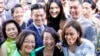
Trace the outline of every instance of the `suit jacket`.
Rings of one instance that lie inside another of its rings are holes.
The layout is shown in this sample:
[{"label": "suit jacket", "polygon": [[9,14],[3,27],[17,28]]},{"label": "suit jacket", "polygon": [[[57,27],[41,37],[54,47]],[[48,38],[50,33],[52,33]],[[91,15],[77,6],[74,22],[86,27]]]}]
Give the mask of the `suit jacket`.
[{"label": "suit jacket", "polygon": [[7,11],[5,11],[6,20],[12,19],[13,18],[11,14],[12,13],[10,13]]},{"label": "suit jacket", "polygon": [[[4,41],[4,40],[2,32],[2,24],[0,20],[0,46]],[[4,9],[3,13],[4,13],[5,20],[9,20],[12,19],[11,15],[6,11]]]},{"label": "suit jacket", "polygon": [[82,18],[77,21],[81,24],[83,32],[83,37],[84,37],[89,40],[93,43],[96,44],[97,42],[97,31],[95,26],[93,22],[92,22],[86,18],[84,17],[80,17]]},{"label": "suit jacket", "polygon": [[[54,50],[53,56],[64,56],[63,52],[60,52],[60,51],[56,46]],[[44,48],[36,52],[36,56],[43,56],[43,51],[45,47]]]},{"label": "suit jacket", "polygon": [[[37,37],[36,38],[36,48],[41,47],[39,46],[43,46],[42,36],[41,36],[36,28],[33,23],[26,28],[29,30],[31,30],[35,32]],[[44,25],[45,29],[47,26]]]}]

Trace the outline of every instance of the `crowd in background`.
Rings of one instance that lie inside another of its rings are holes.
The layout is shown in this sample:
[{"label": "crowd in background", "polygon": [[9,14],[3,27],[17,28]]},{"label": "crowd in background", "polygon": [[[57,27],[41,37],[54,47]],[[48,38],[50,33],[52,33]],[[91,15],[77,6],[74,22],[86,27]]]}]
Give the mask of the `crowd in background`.
[{"label": "crowd in background", "polygon": [[0,0],[0,56],[100,56],[100,0]]}]

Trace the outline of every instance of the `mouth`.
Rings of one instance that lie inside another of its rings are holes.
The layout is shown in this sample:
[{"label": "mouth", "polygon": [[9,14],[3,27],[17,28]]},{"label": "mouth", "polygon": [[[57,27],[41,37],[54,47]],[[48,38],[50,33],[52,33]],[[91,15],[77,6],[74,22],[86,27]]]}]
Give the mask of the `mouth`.
[{"label": "mouth", "polygon": [[57,15],[57,12],[51,14],[56,15]]},{"label": "mouth", "polygon": [[9,36],[15,36],[17,34],[13,33]]},{"label": "mouth", "polygon": [[32,50],[34,48],[32,47],[25,47],[29,50]]},{"label": "mouth", "polygon": [[68,39],[68,42],[71,43],[75,40],[73,39]]},{"label": "mouth", "polygon": [[50,47],[54,46],[52,45],[54,44],[48,44],[45,46]]}]

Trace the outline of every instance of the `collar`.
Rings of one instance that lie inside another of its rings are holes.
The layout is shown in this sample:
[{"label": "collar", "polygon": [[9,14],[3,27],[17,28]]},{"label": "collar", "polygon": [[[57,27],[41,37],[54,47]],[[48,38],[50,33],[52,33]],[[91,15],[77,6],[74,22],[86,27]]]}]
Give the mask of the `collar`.
[{"label": "collar", "polygon": [[5,13],[6,15],[5,10],[1,13],[0,14],[1,15],[5,15]]},{"label": "collar", "polygon": [[35,29],[41,28],[43,32],[44,28],[45,29],[44,25],[40,26],[37,26],[33,21],[33,25],[37,28]]}]

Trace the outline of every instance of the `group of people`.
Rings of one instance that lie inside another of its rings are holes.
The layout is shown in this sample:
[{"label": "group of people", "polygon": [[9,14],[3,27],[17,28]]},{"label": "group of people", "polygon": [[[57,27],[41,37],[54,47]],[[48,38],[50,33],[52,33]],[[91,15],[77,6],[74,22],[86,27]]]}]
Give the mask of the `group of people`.
[{"label": "group of people", "polygon": [[[21,4],[17,4],[10,10],[11,12],[6,11],[5,8],[4,0],[0,0],[0,38],[0,56],[99,56],[100,54],[100,24],[99,20],[100,18],[98,17],[100,13],[99,9],[96,7],[96,3],[94,1],[90,0],[48,0],[48,1],[45,5],[43,2],[34,4],[31,5],[31,9],[29,5],[26,15],[25,14],[26,11]],[[100,0],[97,1],[99,4]],[[31,16],[29,17],[27,19],[27,16]],[[30,13],[30,14],[27,13],[31,12]]]}]

